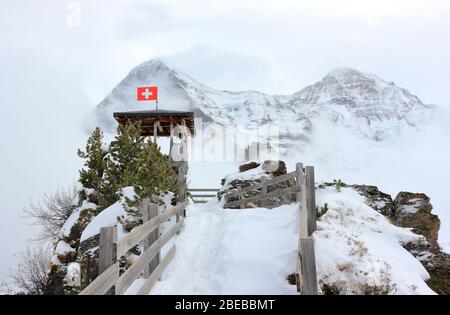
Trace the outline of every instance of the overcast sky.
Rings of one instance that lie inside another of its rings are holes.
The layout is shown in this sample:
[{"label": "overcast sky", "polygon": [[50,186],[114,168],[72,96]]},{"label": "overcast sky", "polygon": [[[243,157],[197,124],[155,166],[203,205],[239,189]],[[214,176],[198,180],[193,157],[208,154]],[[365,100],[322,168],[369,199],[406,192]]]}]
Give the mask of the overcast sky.
[{"label": "overcast sky", "polygon": [[24,229],[24,221],[20,217],[22,208],[31,200],[36,200],[45,192],[66,186],[76,180],[80,163],[75,155],[76,148],[86,140],[81,127],[84,115],[94,106],[137,64],[158,56],[164,57],[179,69],[205,84],[217,88],[235,90],[255,89],[274,94],[292,93],[320,79],[335,66],[347,66],[374,73],[409,90],[426,102],[446,106],[450,105],[450,2],[435,0],[417,1],[413,0],[377,1],[348,0],[272,1],[191,1],[84,0],[76,1],[52,0],[2,1],[0,13],[0,83],[2,123],[0,127],[1,155],[0,209],[2,216],[0,231],[1,253],[0,272],[5,272],[14,261],[13,254],[23,248],[24,241],[35,232],[35,227]]}]

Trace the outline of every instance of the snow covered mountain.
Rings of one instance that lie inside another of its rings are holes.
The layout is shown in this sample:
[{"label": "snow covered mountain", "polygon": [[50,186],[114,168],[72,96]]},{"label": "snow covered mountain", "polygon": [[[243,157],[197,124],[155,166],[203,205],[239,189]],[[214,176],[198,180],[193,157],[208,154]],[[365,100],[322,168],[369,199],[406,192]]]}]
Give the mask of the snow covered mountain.
[{"label": "snow covered mountain", "polygon": [[372,140],[384,140],[398,135],[408,128],[415,128],[430,119],[436,106],[424,104],[418,97],[390,82],[385,81],[374,75],[347,68],[337,68],[326,75],[322,80],[291,95],[270,95],[256,91],[246,91],[236,92],[214,89],[200,83],[186,75],[172,69],[157,58],[137,66],[129,73],[97,107],[97,123],[110,131],[115,125],[112,115],[113,111],[127,111],[148,109],[148,104],[136,101],[136,87],[141,86],[155,85],[159,87],[159,108],[166,109],[191,110],[203,118],[203,123],[215,123],[225,126],[252,129],[268,124],[273,124],[279,127],[281,137],[292,139],[306,139],[320,119],[345,127]]}]

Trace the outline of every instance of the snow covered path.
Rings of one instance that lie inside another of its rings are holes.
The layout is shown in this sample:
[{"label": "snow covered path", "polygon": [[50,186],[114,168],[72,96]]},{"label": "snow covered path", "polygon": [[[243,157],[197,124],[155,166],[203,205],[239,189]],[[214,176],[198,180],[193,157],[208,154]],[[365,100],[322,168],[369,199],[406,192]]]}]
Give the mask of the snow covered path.
[{"label": "snow covered path", "polygon": [[[163,274],[163,279],[155,285],[151,294],[297,294],[295,286],[289,285],[286,279],[287,275],[294,272],[298,238],[297,214],[294,206],[284,206],[274,209],[248,209],[242,210],[222,209],[216,200],[203,205],[192,205],[188,207],[185,222],[185,226],[180,235],[174,238],[177,248],[177,252],[174,259]],[[167,244],[166,249],[172,244]]]}]

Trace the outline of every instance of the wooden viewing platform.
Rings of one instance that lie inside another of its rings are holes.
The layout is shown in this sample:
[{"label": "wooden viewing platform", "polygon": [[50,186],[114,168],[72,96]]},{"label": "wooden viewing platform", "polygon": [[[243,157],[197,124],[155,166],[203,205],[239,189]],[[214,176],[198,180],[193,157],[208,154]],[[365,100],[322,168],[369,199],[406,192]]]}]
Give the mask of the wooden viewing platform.
[{"label": "wooden viewing platform", "polygon": [[194,120],[194,116],[193,112],[168,110],[156,109],[158,110],[133,111],[125,112],[117,112],[113,114],[114,118],[118,121],[119,124],[126,124],[127,121],[140,121],[143,132],[142,136],[150,136],[155,135],[155,127],[157,130],[157,136],[167,137],[171,137],[171,131],[176,126],[186,126],[192,137],[195,133]]}]

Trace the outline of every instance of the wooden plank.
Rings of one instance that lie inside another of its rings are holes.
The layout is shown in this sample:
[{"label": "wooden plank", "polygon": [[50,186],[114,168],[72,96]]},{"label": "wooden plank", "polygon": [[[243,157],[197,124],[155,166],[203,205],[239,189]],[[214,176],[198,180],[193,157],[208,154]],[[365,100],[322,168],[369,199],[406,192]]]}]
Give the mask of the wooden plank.
[{"label": "wooden plank", "polygon": [[[296,175],[295,180],[296,178],[296,183],[297,185],[301,185],[302,181],[302,178],[304,174],[303,171],[303,164],[301,163],[297,163],[296,166]],[[296,202],[299,203],[301,202],[301,192],[298,192],[296,195]]]},{"label": "wooden plank", "polygon": [[[246,193],[247,192],[259,189],[261,189],[263,185],[260,183],[259,183],[246,187],[245,188],[236,190],[230,189],[224,191],[228,196],[228,197]],[[280,182],[290,179],[295,177],[296,173],[297,172],[292,172],[273,178],[269,180],[265,183],[267,186],[271,186],[279,183]]]},{"label": "wooden plank", "polygon": [[[158,205],[154,204],[151,204],[149,199],[145,199],[142,205],[141,210],[143,214],[143,219],[144,223],[157,216],[158,216]],[[158,239],[159,235],[159,227],[156,227],[145,239],[144,237],[144,242],[143,246],[145,251],[147,249]],[[160,258],[160,253],[145,267],[144,274],[147,278],[156,267],[159,262]]]},{"label": "wooden plank", "polygon": [[107,269],[97,276],[97,278],[93,281],[83,290],[78,295],[102,295],[110,291],[110,289],[114,286],[117,281],[119,277],[119,263],[117,262],[112,265],[107,268]]},{"label": "wooden plank", "polygon": [[[154,259],[150,262],[149,267],[149,271],[147,275],[147,277],[150,275],[160,262],[160,251],[158,251],[158,252]],[[149,244],[151,245],[157,241],[159,237],[160,232],[159,225],[154,231],[149,234]],[[154,204],[150,204],[149,210],[150,218],[157,217],[159,213],[158,205]]]},{"label": "wooden plank", "polygon": [[103,227],[100,229],[99,252],[99,273],[101,273],[114,263],[115,259],[116,259],[114,251],[114,244],[117,243],[117,227]]},{"label": "wooden plank", "polygon": [[236,189],[229,189],[224,191],[226,194],[228,198],[234,196],[236,196],[242,193],[246,193],[252,191],[257,190],[262,188],[262,184],[260,183],[258,183],[241,189],[240,188]]},{"label": "wooden plank", "polygon": [[217,197],[217,195],[215,194],[194,194],[190,196],[193,198],[210,198]]},{"label": "wooden plank", "polygon": [[117,249],[117,256],[120,257],[124,255],[126,251],[133,247],[143,240],[146,236],[159,226],[160,224],[169,219],[169,218],[183,210],[186,204],[186,202],[179,204],[172,208],[168,209],[163,213],[152,219],[146,222],[142,225],[135,228],[128,234],[118,240]]},{"label": "wooden plank", "polygon": [[[297,187],[298,186],[300,186],[300,190],[296,193],[296,202],[298,203],[299,207],[299,217],[301,217],[301,212],[302,192],[304,189],[304,187],[302,187],[303,178],[304,176],[304,172],[303,163],[297,163],[296,166],[296,176],[295,178]],[[299,233],[298,247],[298,251],[296,269],[296,278],[297,292],[301,292],[302,275],[301,270],[301,250],[300,252],[301,244],[301,233]],[[301,230],[301,222],[299,222],[299,227]]]},{"label": "wooden plank", "polygon": [[302,284],[301,277],[301,269],[302,271],[301,262],[301,254],[299,249],[297,257],[296,266],[295,281],[296,279],[297,292],[301,292],[301,282]]},{"label": "wooden plank", "polygon": [[[99,252],[99,274],[101,274],[106,270],[112,265],[113,265],[116,259],[117,227],[103,227],[100,229]],[[112,295],[114,294],[114,289],[112,289],[106,293]]]},{"label": "wooden plank", "polygon": [[165,269],[175,256],[176,249],[175,245],[173,245],[169,252],[168,252],[154,271],[145,281],[141,288],[140,288],[136,294],[139,295],[148,295],[155,284],[162,274]]},{"label": "wooden plank", "polygon": [[302,175],[300,180],[301,180],[300,186],[301,188],[301,196],[300,217],[300,239],[303,239],[309,237],[308,233],[307,216],[308,212],[307,203],[307,192],[308,194],[306,187],[306,176]]},{"label": "wooden plank", "polygon": [[172,155],[173,151],[172,153],[173,141],[173,122],[170,122],[170,127],[169,131],[170,137],[169,154],[169,165],[172,161]]},{"label": "wooden plank", "polygon": [[279,176],[275,177],[267,181],[266,184],[270,186],[278,183],[292,178],[295,177],[295,171]]},{"label": "wooden plank", "polygon": [[[266,200],[272,198],[279,197],[283,196],[287,194],[292,194],[297,192],[301,190],[299,186],[294,186],[288,188],[276,190],[266,194],[265,198]],[[242,200],[238,200],[234,201],[226,202],[225,207],[237,206],[241,204],[242,203],[247,203],[251,202],[260,201],[261,199],[261,195],[257,195],[252,197],[246,198]]]},{"label": "wooden plank", "polygon": [[316,213],[315,190],[315,184],[314,171],[314,167],[308,165],[305,170],[306,176],[307,203],[308,215],[307,213],[308,223],[308,236],[315,232],[317,228],[316,223]]},{"label": "wooden plank", "polygon": [[116,284],[116,294],[123,294],[128,288],[137,278],[144,270],[146,266],[158,253],[165,244],[181,229],[183,222],[183,217],[180,221],[169,229],[155,242],[145,251],[139,257],[119,278]]},{"label": "wooden plank", "polygon": [[[178,188],[179,198],[179,202],[182,203],[185,201],[186,183],[186,179],[184,167],[184,165],[183,163],[178,165]],[[179,222],[180,220],[180,214],[177,214],[176,218],[176,222]],[[183,208],[183,216],[185,216],[185,212]]]},{"label": "wooden plank", "polygon": [[301,240],[301,262],[302,274],[301,295],[318,295],[318,290],[315,259],[314,244],[312,237],[310,237]]},{"label": "wooden plank", "polygon": [[201,204],[206,203],[209,201],[205,200],[194,200],[195,205],[196,204]]}]

